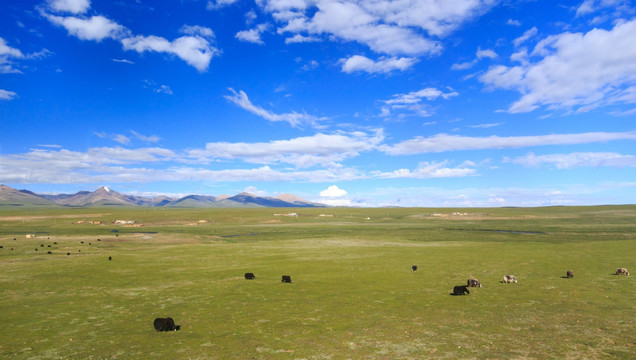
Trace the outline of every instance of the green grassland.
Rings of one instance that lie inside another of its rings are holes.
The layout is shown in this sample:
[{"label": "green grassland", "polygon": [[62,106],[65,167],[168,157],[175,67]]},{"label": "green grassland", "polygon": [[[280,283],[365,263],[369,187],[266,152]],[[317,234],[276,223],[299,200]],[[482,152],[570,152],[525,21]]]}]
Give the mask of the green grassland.
[{"label": "green grassland", "polygon": [[[636,206],[465,209],[381,208],[375,209],[326,208],[280,209],[171,209],[103,207],[85,208],[0,208],[0,359],[511,359],[634,359],[636,352],[636,283],[633,276],[614,276],[616,267],[636,268]],[[158,334],[152,326],[154,317],[173,317],[182,330]],[[483,285],[466,296],[450,296],[453,286],[465,284],[469,277],[477,277]],[[515,274],[518,284],[502,284],[504,274]],[[135,225],[114,225],[119,220],[135,220]],[[244,272],[255,272],[256,280],[244,280]],[[292,276],[292,284],[280,283],[283,274]],[[568,268],[576,273],[573,279],[564,278]],[[416,272],[410,272],[411,265],[419,265]],[[294,212],[298,216],[274,216]]]}]

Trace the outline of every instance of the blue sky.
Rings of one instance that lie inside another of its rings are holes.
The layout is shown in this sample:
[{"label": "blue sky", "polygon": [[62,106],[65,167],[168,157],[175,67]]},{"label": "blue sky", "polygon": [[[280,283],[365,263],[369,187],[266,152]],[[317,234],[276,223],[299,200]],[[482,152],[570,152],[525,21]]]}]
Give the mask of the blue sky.
[{"label": "blue sky", "polygon": [[26,0],[0,2],[0,183],[43,193],[69,193],[107,185],[122,193],[141,195],[234,194],[245,191],[266,197],[290,192],[306,199],[333,205],[368,206],[528,206],[636,203],[636,7],[629,1],[614,0],[542,1],[450,0],[201,0],[164,1]]}]

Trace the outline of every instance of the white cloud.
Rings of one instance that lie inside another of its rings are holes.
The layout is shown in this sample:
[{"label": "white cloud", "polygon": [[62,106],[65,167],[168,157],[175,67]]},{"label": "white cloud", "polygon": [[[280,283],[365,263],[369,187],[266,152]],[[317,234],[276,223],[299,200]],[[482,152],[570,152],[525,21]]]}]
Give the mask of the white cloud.
[{"label": "white cloud", "polygon": [[[98,15],[87,18],[71,16],[64,17],[49,14],[41,10],[41,14],[54,24],[64,27],[68,33],[82,40],[91,40],[99,42],[108,38],[119,41],[125,50],[134,50],[140,53],[151,51],[175,55],[201,72],[206,71],[212,58],[220,53],[218,49],[209,43],[215,37],[211,29],[197,25],[184,25],[179,31],[186,35],[170,41],[162,37],[152,35],[148,36],[138,35],[133,35],[129,29],[103,16]],[[119,62],[127,62],[125,59]]]},{"label": "white cloud", "polygon": [[434,54],[441,51],[441,45],[429,37],[444,37],[469,20],[486,12],[495,2],[488,0],[460,0],[456,1],[438,0],[408,0],[387,2],[370,0],[292,0],[260,0],[256,1],[281,24],[280,33],[302,34],[312,36],[325,36],[347,41],[354,41],[365,45],[375,52],[392,55],[406,54],[412,56],[424,54]]},{"label": "white cloud", "polygon": [[160,137],[156,135],[146,136],[139,133],[133,130],[131,130],[131,133],[137,138],[143,141],[148,142],[152,142],[152,143],[160,141],[161,139]]},{"label": "white cloud", "polygon": [[7,45],[6,41],[1,37],[0,38],[0,56],[4,56],[16,58],[24,58],[23,54],[19,49],[13,48]]},{"label": "white cloud", "polygon": [[263,23],[265,24],[260,24],[255,28],[248,30],[240,31],[234,36],[239,40],[246,42],[249,42],[257,44],[264,44],[261,38],[262,33],[268,29],[269,24]]},{"label": "white cloud", "polygon": [[162,52],[172,54],[177,56],[201,72],[206,71],[213,56],[219,54],[219,50],[212,46],[205,38],[198,36],[185,36],[169,41],[163,37],[153,36],[138,36],[140,35],[121,39],[124,50],[134,50],[140,53],[148,51]]},{"label": "white cloud", "polygon": [[464,70],[472,68],[472,67],[478,62],[474,60],[472,61],[466,62],[453,64],[451,67],[452,70]]},{"label": "white cloud", "polygon": [[311,60],[307,63],[305,64],[300,68],[304,71],[309,71],[317,68],[318,66],[319,68],[319,64],[318,62],[314,60]]},{"label": "white cloud", "polygon": [[476,169],[467,166],[475,164],[463,164],[459,167],[453,168],[446,167],[448,161],[443,162],[421,162],[415,170],[403,169],[396,170],[392,172],[373,172],[372,175],[379,178],[387,178],[391,179],[398,178],[424,179],[431,178],[463,177],[476,174]]},{"label": "white cloud", "polygon": [[311,136],[295,138],[287,140],[278,140],[260,143],[235,143],[219,142],[206,144],[205,149],[197,150],[191,150],[187,156],[197,162],[207,162],[219,159],[239,159],[247,162],[265,164],[284,163],[293,165],[299,168],[307,168],[319,165],[331,167],[339,167],[337,163],[346,159],[358,156],[362,152],[374,150],[384,139],[384,135],[380,130],[375,133],[369,134],[361,132],[326,134],[318,134]]},{"label": "white cloud", "polygon": [[153,90],[157,93],[161,93],[165,94],[172,95],[173,93],[169,86],[165,85],[161,85],[161,86]]},{"label": "white cloud", "polygon": [[404,58],[406,57],[397,58],[393,57],[389,58],[381,57],[379,60],[375,61],[363,56],[355,55],[347,59],[341,59],[342,67],[342,71],[348,73],[363,71],[369,73],[388,73],[396,70],[403,71],[413,66],[418,61],[414,58]]},{"label": "white cloud", "polygon": [[21,73],[21,71],[15,68],[12,59],[24,59],[25,57],[23,53],[19,49],[8,46],[5,40],[0,36],[0,73]]},{"label": "white cloud", "polygon": [[347,198],[348,193],[344,190],[335,185],[331,185],[326,189],[320,192],[320,198],[317,202],[330,206],[351,206],[352,201]]},{"label": "white cloud", "polygon": [[467,127],[474,128],[489,128],[496,127],[501,125],[501,123],[484,123],[486,124],[470,125]]},{"label": "white cloud", "polygon": [[249,25],[253,23],[257,18],[257,16],[256,12],[252,9],[245,14],[246,24]]},{"label": "white cloud", "polygon": [[317,42],[321,41],[321,39],[317,37],[308,36],[304,36],[300,34],[295,34],[294,36],[285,39],[285,43],[287,44],[298,43]]},{"label": "white cloud", "polygon": [[337,206],[347,207],[352,206],[352,201],[351,199],[341,198],[340,199],[336,198],[327,198],[323,199],[319,199],[318,202],[325,205],[330,206],[339,207]]},{"label": "white cloud", "polygon": [[492,67],[479,78],[485,84],[494,88],[513,89],[522,94],[521,98],[512,104],[507,111],[513,113],[528,112],[545,105],[550,109],[574,109],[578,112],[585,112],[598,107],[618,103],[636,103],[636,46],[636,20],[620,23],[610,30],[594,29],[585,34],[579,33],[566,33],[548,37],[538,43],[530,55],[539,59],[533,62],[529,61],[519,66],[509,67],[501,65]]},{"label": "white cloud", "polygon": [[483,50],[480,47],[476,52],[476,58],[473,60],[468,62],[458,63],[453,64],[451,67],[452,70],[464,70],[472,68],[475,65],[481,60],[485,58],[492,59],[496,59],[498,56],[495,51],[491,49],[487,49]]},{"label": "white cloud", "polygon": [[523,157],[511,158],[504,158],[504,162],[512,163],[530,167],[538,167],[544,164],[552,164],[559,169],[568,169],[578,167],[599,167],[603,166],[610,167],[636,167],[636,156],[605,152],[599,152],[595,153],[589,152],[577,152],[568,154],[556,154],[542,155],[538,156],[533,153],[530,153]]},{"label": "white cloud", "polygon": [[237,2],[239,0],[208,0],[206,5],[206,9],[209,10],[214,10],[231,5]]},{"label": "white cloud", "polygon": [[335,185],[331,185],[326,189],[320,192],[320,196],[322,197],[335,198],[343,197],[347,196],[348,192],[344,190]]},{"label": "white cloud", "polygon": [[128,32],[126,28],[102,16],[98,15],[85,19],[71,16],[67,17],[55,16],[56,15],[44,14],[54,24],[62,26],[67,30],[69,34],[77,37],[83,40],[89,40],[100,41],[106,38],[118,39]]},{"label": "white cloud", "polygon": [[135,64],[134,62],[126,59],[117,59],[113,58],[112,61],[120,63],[131,64]]},{"label": "white cloud", "polygon": [[13,100],[16,96],[17,98],[17,93],[15,93],[15,92],[2,89],[0,89],[0,100]]},{"label": "white cloud", "polygon": [[490,49],[486,49],[482,50],[481,48],[478,48],[476,55],[477,59],[480,60],[484,58],[494,59],[498,57],[497,53],[494,50]]},{"label": "white cloud", "polygon": [[210,28],[202,26],[196,25],[191,26],[189,25],[184,25],[180,30],[181,33],[193,36],[199,36],[205,38],[211,39],[215,38],[215,34],[214,33]]},{"label": "white cloud", "polygon": [[153,81],[147,80],[143,80],[144,86],[144,88],[150,88],[156,93],[161,93],[165,94],[172,95],[173,93],[171,89],[168,85],[158,85]]},{"label": "white cloud", "polygon": [[381,116],[388,116],[395,112],[401,113],[403,115],[407,113],[411,113],[425,117],[432,116],[427,105],[422,103],[424,99],[431,101],[441,98],[446,100],[459,95],[456,91],[451,91],[446,93],[436,88],[425,88],[418,91],[411,92],[406,94],[395,94],[391,99],[382,101],[384,105],[381,109]]},{"label": "white cloud", "polygon": [[610,10],[619,14],[625,11],[629,11],[631,8],[631,2],[628,0],[585,0],[577,7],[576,12],[577,17],[583,16],[595,13],[603,9],[609,8]]},{"label": "white cloud", "polygon": [[43,49],[37,52],[32,53],[24,55],[20,50],[16,48],[10,47],[4,39],[0,36],[0,73],[7,74],[11,74],[22,73],[22,71],[15,67],[15,60],[27,60],[40,59],[46,57],[52,53],[52,52],[47,49]]},{"label": "white cloud", "polygon": [[51,9],[55,11],[62,12],[69,12],[75,14],[85,13],[89,9],[91,5],[89,0],[48,0],[48,4]]},{"label": "white cloud", "polygon": [[427,138],[419,137],[401,142],[394,145],[381,147],[390,155],[403,155],[452,151],[492,149],[517,148],[536,146],[559,145],[567,145],[593,143],[620,140],[636,140],[636,132],[609,133],[605,132],[593,132],[589,133],[564,134],[556,135],[520,136],[501,137],[499,136],[479,137],[469,137],[456,135],[440,134]]},{"label": "white cloud", "polygon": [[130,143],[130,138],[122,134],[116,134],[113,138],[113,140],[122,144],[125,145]]},{"label": "white cloud", "polygon": [[516,26],[520,26],[522,25],[521,22],[515,19],[510,19],[509,20],[508,19],[506,23],[507,25]]},{"label": "white cloud", "polygon": [[304,114],[298,113],[294,111],[290,113],[277,114],[255,105],[250,101],[246,93],[242,91],[236,92],[233,88],[228,88],[233,94],[224,96],[225,99],[254,114],[272,122],[281,122],[279,121],[288,122],[293,127],[295,127],[307,124],[315,125],[321,119],[315,116],[303,113]]},{"label": "white cloud", "polygon": [[517,47],[531,38],[537,35],[539,30],[535,27],[534,27],[524,32],[524,34],[523,35],[515,39],[514,39],[513,43],[515,47]]}]

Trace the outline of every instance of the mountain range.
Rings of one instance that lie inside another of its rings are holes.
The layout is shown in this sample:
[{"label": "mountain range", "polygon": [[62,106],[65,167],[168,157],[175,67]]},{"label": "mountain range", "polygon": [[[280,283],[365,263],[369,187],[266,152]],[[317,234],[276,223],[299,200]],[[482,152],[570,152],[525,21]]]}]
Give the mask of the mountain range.
[{"label": "mountain range", "polygon": [[80,191],[74,194],[58,194],[54,195],[34,193],[28,190],[17,190],[5,185],[0,185],[0,206],[62,206],[75,207],[98,206],[133,206],[166,207],[198,208],[209,207],[325,207],[326,205],[310,202],[291,194],[284,194],[277,197],[262,197],[243,192],[233,196],[225,195],[218,196],[190,195],[179,198],[173,198],[165,196],[150,197],[126,195],[104,186],[92,192],[88,191]]}]

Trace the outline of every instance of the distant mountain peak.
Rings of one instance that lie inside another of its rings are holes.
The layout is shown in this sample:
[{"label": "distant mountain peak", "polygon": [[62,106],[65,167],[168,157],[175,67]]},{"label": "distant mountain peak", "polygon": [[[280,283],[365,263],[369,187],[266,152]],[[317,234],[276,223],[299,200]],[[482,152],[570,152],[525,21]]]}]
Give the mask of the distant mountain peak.
[{"label": "distant mountain peak", "polygon": [[192,207],[196,208],[205,207],[322,207],[326,205],[310,202],[291,194],[283,194],[277,197],[263,197],[246,192],[242,192],[234,196],[222,195],[217,197],[202,195],[190,195],[179,198],[159,197],[151,198],[122,194],[107,186],[103,186],[94,191],[79,191],[74,194],[40,195],[26,190],[17,190],[5,185],[0,185],[0,205],[9,204],[13,206],[26,204],[76,206],[103,206],[107,205],[130,206]]},{"label": "distant mountain peak", "polygon": [[307,203],[309,202],[295,195],[286,193],[278,196],[277,195],[277,199],[278,199],[289,202],[296,203]]}]

